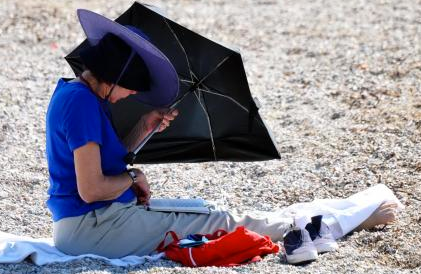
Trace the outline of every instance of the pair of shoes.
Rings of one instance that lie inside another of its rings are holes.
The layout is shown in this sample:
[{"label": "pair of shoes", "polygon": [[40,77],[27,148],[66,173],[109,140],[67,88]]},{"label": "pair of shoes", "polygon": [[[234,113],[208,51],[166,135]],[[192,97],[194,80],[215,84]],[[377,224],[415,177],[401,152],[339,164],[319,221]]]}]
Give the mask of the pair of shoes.
[{"label": "pair of shoes", "polygon": [[328,226],[322,222],[322,215],[311,217],[311,222],[306,225],[305,229],[301,229],[297,227],[291,227],[285,234],[283,238],[287,262],[291,264],[299,264],[313,261],[318,258],[318,253],[330,252],[336,250],[338,246],[329,230]]}]

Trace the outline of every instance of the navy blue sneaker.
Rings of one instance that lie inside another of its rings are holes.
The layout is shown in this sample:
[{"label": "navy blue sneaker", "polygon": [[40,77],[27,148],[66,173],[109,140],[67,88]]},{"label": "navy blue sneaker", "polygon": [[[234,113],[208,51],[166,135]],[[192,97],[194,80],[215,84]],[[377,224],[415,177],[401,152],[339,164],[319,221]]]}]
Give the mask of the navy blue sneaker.
[{"label": "navy blue sneaker", "polygon": [[318,253],[332,252],[338,249],[338,245],[335,240],[327,225],[322,221],[322,215],[318,215],[311,218],[311,223],[308,223],[305,228],[308,232],[316,248]]},{"label": "navy blue sneaker", "polygon": [[313,261],[317,259],[318,255],[317,250],[309,235],[308,231],[304,229],[300,229],[296,227],[292,227],[283,235],[284,245],[286,256],[287,262],[291,264],[298,264]]}]

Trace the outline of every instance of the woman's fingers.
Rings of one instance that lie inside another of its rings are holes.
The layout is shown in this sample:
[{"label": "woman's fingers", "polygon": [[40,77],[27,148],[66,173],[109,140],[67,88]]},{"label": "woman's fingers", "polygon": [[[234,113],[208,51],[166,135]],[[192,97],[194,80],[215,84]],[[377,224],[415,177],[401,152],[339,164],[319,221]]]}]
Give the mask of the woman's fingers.
[{"label": "woman's fingers", "polygon": [[175,116],[170,114],[166,114],[163,116],[163,120],[166,120],[171,121],[175,119],[177,117]]},{"label": "woman's fingers", "polygon": [[161,111],[162,115],[163,113],[164,119],[170,120],[174,120],[175,118],[179,113],[180,112],[176,109],[173,110],[169,112],[168,111],[168,110]]},{"label": "woman's fingers", "polygon": [[170,122],[166,120],[162,120],[161,124],[160,122],[159,132],[161,132],[167,128],[170,124]]},{"label": "woman's fingers", "polygon": [[162,124],[166,125],[164,126],[169,126],[170,125],[170,121],[166,119],[163,119],[162,122]]},{"label": "woman's fingers", "polygon": [[168,120],[173,120],[178,116],[179,112],[177,109],[175,109],[169,113],[168,116]]},{"label": "woman's fingers", "polygon": [[169,112],[167,111],[169,110],[165,109],[163,110],[157,110],[155,111],[157,115],[156,117],[159,121],[160,119],[160,126],[158,131],[161,132],[170,126],[171,121],[173,121],[179,113],[177,109],[175,109]]},{"label": "woman's fingers", "polygon": [[171,121],[174,120],[175,117],[166,115],[164,118],[163,120],[162,118],[160,130],[162,130],[169,126],[170,126]]},{"label": "woman's fingers", "polygon": [[175,110],[172,110],[170,114],[175,117],[178,116],[179,112],[178,109],[173,109]]},{"label": "woman's fingers", "polygon": [[161,132],[166,129],[166,126],[163,124],[161,124],[159,130],[159,132]]},{"label": "woman's fingers", "polygon": [[143,193],[143,195],[141,195],[137,196],[137,200],[139,204],[144,205],[149,205],[149,201],[151,197],[152,193],[151,191],[148,191],[148,193]]},{"label": "woman's fingers", "polygon": [[138,204],[147,205],[149,204],[149,201],[151,196],[151,192],[150,191],[138,190],[140,191],[136,194],[137,198]]},{"label": "woman's fingers", "polygon": [[164,113],[164,119],[166,119],[173,120],[175,117],[176,116],[172,114],[172,112],[168,113]]}]

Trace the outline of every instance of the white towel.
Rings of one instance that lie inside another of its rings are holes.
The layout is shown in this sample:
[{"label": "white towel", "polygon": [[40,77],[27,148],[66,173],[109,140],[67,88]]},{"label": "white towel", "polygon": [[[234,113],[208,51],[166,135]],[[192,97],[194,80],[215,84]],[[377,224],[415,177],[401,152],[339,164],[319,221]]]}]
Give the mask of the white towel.
[{"label": "white towel", "polygon": [[87,254],[76,256],[71,256],[61,252],[55,247],[51,238],[45,238],[35,239],[28,237],[18,236],[8,233],[0,232],[0,263],[17,263],[22,261],[29,257],[35,264],[40,266],[51,263],[66,262],[87,257],[92,258],[105,260],[107,262],[112,265],[119,266],[128,266],[142,264],[148,261],[157,261],[163,257],[164,253],[148,256],[127,256],[120,259],[110,259],[92,254]]},{"label": "white towel", "polygon": [[[300,203],[289,206],[285,209],[283,214],[293,216],[296,218],[297,225],[303,228],[312,216],[319,215],[324,215],[323,220],[328,223],[336,239],[345,235],[351,231],[369,217],[380,204],[386,201],[395,201],[398,205],[398,210],[402,210],[404,207],[398,200],[391,190],[382,184],[380,184],[353,195],[346,199],[318,199],[309,203]],[[125,266],[142,264],[148,261],[155,261],[160,259],[165,255],[162,253],[155,255],[139,257],[137,256],[129,256],[119,259],[111,259],[91,254],[86,254],[78,256],[70,256],[61,252],[55,248],[51,238],[36,239],[0,232],[0,263],[16,263],[24,260],[28,257],[37,265],[43,265],[51,263],[66,262],[87,257],[101,259],[113,265],[120,266]]]}]

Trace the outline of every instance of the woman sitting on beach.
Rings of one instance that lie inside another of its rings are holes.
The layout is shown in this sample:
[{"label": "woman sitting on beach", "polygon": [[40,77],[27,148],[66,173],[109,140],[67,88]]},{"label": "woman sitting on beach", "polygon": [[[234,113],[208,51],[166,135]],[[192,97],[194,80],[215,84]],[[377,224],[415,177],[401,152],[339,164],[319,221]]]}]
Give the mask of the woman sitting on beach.
[{"label": "woman sitting on beach", "polygon": [[[107,114],[107,103],[115,103],[131,95],[140,98],[159,98],[155,100],[167,101],[172,95],[169,90],[155,90],[151,87],[156,84],[157,79],[163,82],[172,81],[171,66],[164,57],[157,64],[147,61],[146,55],[164,56],[153,46],[135,48],[136,43],[149,44],[140,31],[132,27],[128,28],[88,11],[79,11],[79,18],[88,38],[96,32],[95,25],[102,33],[100,41],[79,53],[86,69],[75,79],[68,81],[60,78],[49,105],[47,115],[47,155],[50,178],[49,198],[47,204],[52,213],[54,224],[54,240],[57,248],[66,253],[75,254],[93,253],[111,258],[117,258],[129,255],[146,255],[151,253],[163,239],[166,232],[172,230],[181,236],[197,233],[212,233],[218,229],[233,230],[238,226],[243,225],[249,229],[271,237],[273,241],[279,241],[292,224],[292,218],[279,215],[270,219],[253,217],[249,215],[236,216],[226,211],[214,211],[210,214],[169,213],[148,211],[141,205],[148,204],[151,194],[146,177],[138,168],[127,172],[124,157],[131,150],[156,126],[161,122],[160,131],[164,130],[178,114],[177,109],[169,113],[163,110],[156,110],[144,115],[126,139],[120,141]],[[383,204],[364,222],[356,229],[364,229],[391,222],[395,219],[395,203]],[[163,72],[160,76],[150,74],[160,68]]]}]

